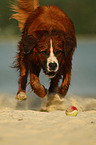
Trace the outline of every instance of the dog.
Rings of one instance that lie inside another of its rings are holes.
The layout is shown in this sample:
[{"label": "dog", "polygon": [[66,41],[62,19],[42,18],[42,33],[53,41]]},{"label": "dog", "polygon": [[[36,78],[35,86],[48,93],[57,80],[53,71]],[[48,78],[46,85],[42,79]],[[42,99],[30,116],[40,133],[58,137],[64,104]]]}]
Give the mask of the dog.
[{"label": "dog", "polygon": [[[40,6],[38,0],[17,0],[17,3],[16,3],[12,5],[12,9],[17,13],[12,14],[12,18],[16,19],[19,23],[19,27],[22,33],[22,37],[20,42],[19,43],[18,48],[18,52],[16,57],[15,66],[19,71],[20,75],[19,82],[19,87],[16,98],[17,99],[21,101],[27,99],[26,92],[27,77],[30,76],[30,84],[32,89],[38,96],[43,98],[47,95],[51,93],[57,93],[61,96],[64,97],[66,94],[68,90],[70,83],[71,79],[72,59],[73,53],[76,47],[76,40],[74,27],[73,23],[66,13],[62,11],[59,7],[53,5],[47,6]],[[39,79],[39,74],[41,70],[42,68],[44,72],[50,79],[50,86],[48,91],[40,82]],[[62,80],[61,86],[58,87],[58,83],[61,78]]]}]

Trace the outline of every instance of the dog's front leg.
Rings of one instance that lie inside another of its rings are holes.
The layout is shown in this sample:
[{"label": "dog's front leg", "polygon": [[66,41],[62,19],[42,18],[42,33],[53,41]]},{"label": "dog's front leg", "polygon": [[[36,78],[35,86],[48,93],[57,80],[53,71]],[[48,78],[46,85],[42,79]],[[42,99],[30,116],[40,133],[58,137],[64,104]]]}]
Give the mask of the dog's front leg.
[{"label": "dog's front leg", "polygon": [[28,73],[28,69],[26,68],[24,64],[22,64],[22,67],[20,69],[20,74],[19,83],[19,87],[16,98],[17,100],[22,101],[27,99],[26,92],[26,86]]},{"label": "dog's front leg", "polygon": [[[47,89],[44,89],[46,88],[42,85],[41,84],[39,80],[39,71],[34,69],[34,68],[30,70],[30,84],[32,88],[32,89],[34,92],[35,93],[40,97],[42,97],[42,98],[46,96],[47,94]],[[35,68],[36,68],[36,67],[35,66]]]},{"label": "dog's front leg", "polygon": [[69,88],[71,77],[71,73],[69,72],[70,73],[66,73],[63,77],[63,81],[61,85],[58,89],[57,91],[63,98],[65,96]]}]

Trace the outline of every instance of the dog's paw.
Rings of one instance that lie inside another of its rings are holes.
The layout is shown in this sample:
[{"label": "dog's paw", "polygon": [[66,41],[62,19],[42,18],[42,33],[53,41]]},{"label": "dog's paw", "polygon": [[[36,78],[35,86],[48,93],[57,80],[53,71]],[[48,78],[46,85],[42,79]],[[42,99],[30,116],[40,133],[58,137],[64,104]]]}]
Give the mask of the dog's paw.
[{"label": "dog's paw", "polygon": [[23,92],[19,92],[21,93],[17,94],[16,99],[20,101],[26,100],[27,98],[26,94]]},{"label": "dog's paw", "polygon": [[63,101],[60,97],[59,94],[55,93],[51,93],[50,95],[49,93],[47,100],[42,104],[41,109],[42,112],[49,112],[59,110],[64,110],[64,106]]}]

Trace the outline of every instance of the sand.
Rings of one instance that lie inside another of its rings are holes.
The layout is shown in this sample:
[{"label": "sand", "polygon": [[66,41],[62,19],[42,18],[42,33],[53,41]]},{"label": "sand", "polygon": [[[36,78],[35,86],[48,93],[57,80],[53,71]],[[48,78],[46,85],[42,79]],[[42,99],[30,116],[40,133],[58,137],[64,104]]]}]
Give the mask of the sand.
[{"label": "sand", "polygon": [[[67,96],[65,99],[61,99],[56,95],[55,95],[53,100],[51,95],[49,99],[42,102],[42,99],[35,98],[29,97],[27,101],[23,102],[19,102],[15,100],[13,95],[7,94],[1,94],[0,97],[0,145],[31,145],[29,144],[36,145],[96,145],[96,98],[91,97],[87,98],[80,97],[71,95]],[[66,116],[65,114],[65,110],[71,105],[75,105],[78,109],[78,115],[74,117],[72,116]],[[40,109],[41,109],[47,112],[41,112]]]}]

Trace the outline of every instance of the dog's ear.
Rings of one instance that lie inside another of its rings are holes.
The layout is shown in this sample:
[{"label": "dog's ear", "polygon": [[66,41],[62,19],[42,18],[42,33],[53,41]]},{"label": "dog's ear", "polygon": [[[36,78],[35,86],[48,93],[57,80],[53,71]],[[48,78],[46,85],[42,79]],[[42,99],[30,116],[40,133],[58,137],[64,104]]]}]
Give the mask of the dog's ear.
[{"label": "dog's ear", "polygon": [[23,38],[23,53],[26,54],[30,53],[34,48],[36,45],[38,41],[33,35],[30,35]]},{"label": "dog's ear", "polygon": [[74,36],[74,39],[69,37],[65,37],[64,44],[64,49],[65,59],[67,59],[70,54],[70,53],[74,51],[76,47],[76,38]]},{"label": "dog's ear", "polygon": [[44,30],[39,30],[32,33],[34,34],[30,35],[29,35],[25,37],[23,37],[23,50],[24,54],[27,54],[31,52],[35,47],[40,40],[41,40],[42,36],[47,36],[48,35],[48,31]]}]

